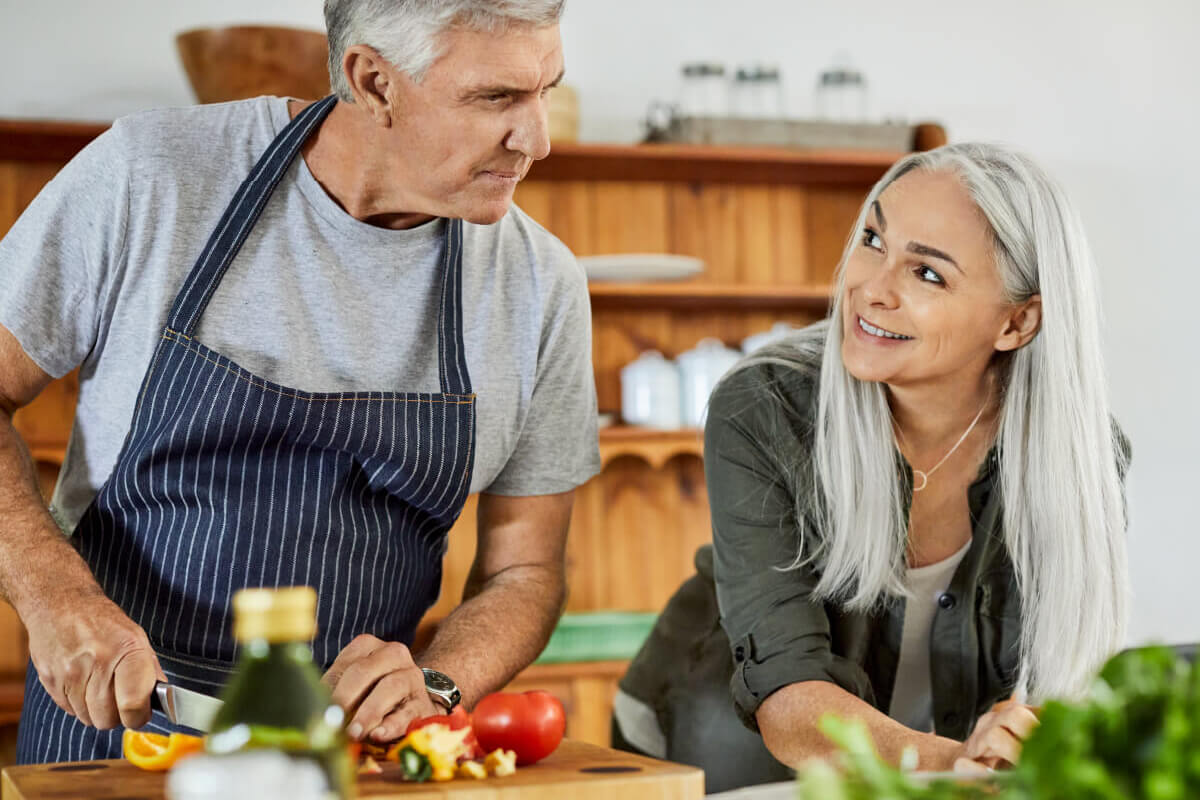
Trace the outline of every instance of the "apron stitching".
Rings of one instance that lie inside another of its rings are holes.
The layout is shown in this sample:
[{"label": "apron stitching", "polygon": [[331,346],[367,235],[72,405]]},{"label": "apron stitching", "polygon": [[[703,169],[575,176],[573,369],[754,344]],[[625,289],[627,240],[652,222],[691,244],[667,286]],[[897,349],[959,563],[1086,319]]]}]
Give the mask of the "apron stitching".
[{"label": "apron stitching", "polygon": [[[206,355],[169,334],[164,333],[162,338],[177,344],[204,360],[227,371],[236,378],[262,390],[272,392],[288,398],[309,402],[353,402],[357,400],[372,400],[369,396],[365,398],[347,397],[305,397],[301,395],[284,391],[236,373],[233,369]],[[442,393],[434,396],[413,398],[382,398],[380,402],[411,403],[427,403],[431,405],[468,405],[474,402],[476,394],[462,394]],[[442,397],[465,398],[460,400],[443,400]]]}]

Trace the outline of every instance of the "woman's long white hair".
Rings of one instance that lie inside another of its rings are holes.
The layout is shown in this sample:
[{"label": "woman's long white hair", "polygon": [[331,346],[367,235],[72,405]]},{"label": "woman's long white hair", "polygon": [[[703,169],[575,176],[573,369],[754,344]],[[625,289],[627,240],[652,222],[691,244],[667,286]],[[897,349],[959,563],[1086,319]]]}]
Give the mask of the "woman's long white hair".
[{"label": "woman's long white hair", "polygon": [[1003,508],[1003,534],[1022,597],[1022,628],[1018,682],[1034,699],[1081,694],[1100,664],[1123,644],[1128,602],[1125,513],[1121,483],[1125,455],[1110,417],[1093,262],[1080,222],[1061,189],[1027,157],[995,145],[955,144],[907,157],[894,165],[869,193],[842,256],[830,318],[745,364],[768,361],[812,369],[823,338],[812,485],[795,487],[799,509],[817,507],[813,536],[802,530],[798,564],[811,562],[821,567],[815,598],[855,610],[872,610],[889,597],[904,596],[908,527],[890,413],[884,385],[853,378],[841,362],[844,263],[859,241],[869,207],[892,182],[911,170],[948,171],[958,176],[991,226],[995,261],[1009,300],[1016,304],[1040,294],[1043,320],[1037,336],[1017,352],[997,357],[1003,392],[997,447]]}]

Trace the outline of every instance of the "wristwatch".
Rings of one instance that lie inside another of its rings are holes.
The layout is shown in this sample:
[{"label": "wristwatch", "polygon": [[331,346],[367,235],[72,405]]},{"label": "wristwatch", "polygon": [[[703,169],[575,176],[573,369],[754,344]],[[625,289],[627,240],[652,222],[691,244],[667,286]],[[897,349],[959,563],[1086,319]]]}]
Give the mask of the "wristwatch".
[{"label": "wristwatch", "polygon": [[427,668],[422,668],[427,690],[435,702],[442,706],[448,711],[452,711],[461,701],[461,693],[454,681],[442,672]]}]

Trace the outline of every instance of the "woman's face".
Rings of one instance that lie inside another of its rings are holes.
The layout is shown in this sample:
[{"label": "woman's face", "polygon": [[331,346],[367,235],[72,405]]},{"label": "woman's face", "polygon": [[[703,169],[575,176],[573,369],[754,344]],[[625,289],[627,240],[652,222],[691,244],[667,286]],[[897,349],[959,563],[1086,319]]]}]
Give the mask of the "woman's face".
[{"label": "woman's face", "polygon": [[860,380],[883,382],[895,387],[937,383],[948,376],[982,375],[996,349],[1013,349],[1004,333],[1012,327],[1014,307],[1007,302],[993,258],[990,227],[961,182],[953,173],[913,170],[891,184],[868,211],[865,225],[845,262],[844,274],[842,359],[848,371]]}]

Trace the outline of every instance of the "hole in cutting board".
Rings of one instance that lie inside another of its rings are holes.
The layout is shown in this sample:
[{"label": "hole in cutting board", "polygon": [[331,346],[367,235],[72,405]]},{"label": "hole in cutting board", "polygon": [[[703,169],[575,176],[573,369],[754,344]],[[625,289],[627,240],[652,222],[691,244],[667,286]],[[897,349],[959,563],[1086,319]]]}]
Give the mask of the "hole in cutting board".
[{"label": "hole in cutting board", "polygon": [[100,770],[107,769],[109,765],[101,764],[69,764],[67,765],[52,767],[48,771],[57,772],[76,772]]},{"label": "hole in cutting board", "polygon": [[629,773],[642,771],[642,767],[632,766],[597,766],[580,768],[579,772],[588,773],[611,774],[620,773]]}]

